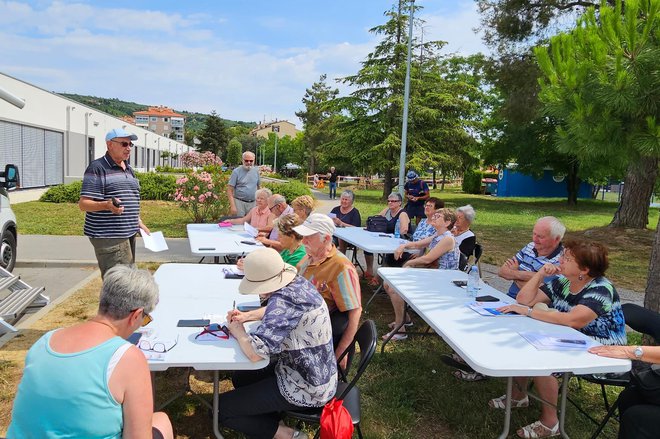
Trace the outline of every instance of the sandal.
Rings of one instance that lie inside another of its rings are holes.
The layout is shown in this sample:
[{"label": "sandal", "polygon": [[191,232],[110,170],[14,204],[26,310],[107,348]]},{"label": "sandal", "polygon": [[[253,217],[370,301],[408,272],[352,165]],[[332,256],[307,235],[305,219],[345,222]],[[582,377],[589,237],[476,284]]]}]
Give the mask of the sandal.
[{"label": "sandal", "polygon": [[[404,333],[398,332],[400,333],[396,333],[391,336],[390,341],[398,341],[405,340],[409,337]],[[385,334],[382,337],[383,340],[387,340],[393,332],[389,332]]]},{"label": "sandal", "polygon": [[[413,322],[409,320],[410,321],[405,322],[404,325],[406,327],[410,327],[414,325],[414,323]],[[392,322],[388,324],[388,326],[390,329],[394,329],[396,326],[396,322]]]},{"label": "sandal", "polygon": [[557,422],[554,427],[550,428],[545,426],[540,420],[526,426],[522,427],[517,431],[517,435],[522,438],[528,439],[545,438],[554,437],[560,435],[559,428],[559,423]]},{"label": "sandal", "polygon": [[452,372],[453,376],[460,380],[468,382],[475,382],[485,380],[487,379],[487,376],[475,371],[471,371],[471,372],[458,369]]},{"label": "sandal", "polygon": [[[506,405],[506,394],[497,398],[491,399],[488,404],[490,408],[501,409],[505,409]],[[511,408],[523,408],[529,406],[529,399],[527,395],[523,399],[519,400],[511,399]]]}]

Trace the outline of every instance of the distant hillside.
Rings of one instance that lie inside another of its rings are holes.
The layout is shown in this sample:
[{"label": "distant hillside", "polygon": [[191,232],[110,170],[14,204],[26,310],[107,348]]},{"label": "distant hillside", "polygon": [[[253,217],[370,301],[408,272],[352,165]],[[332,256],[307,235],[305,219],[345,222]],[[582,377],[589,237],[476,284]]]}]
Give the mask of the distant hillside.
[{"label": "distant hillside", "polygon": [[[57,93],[67,98],[117,117],[128,116],[133,116],[133,112],[145,110],[150,106],[155,106],[158,104],[153,104],[149,105],[123,101],[115,98],[105,98],[90,96],[65,93]],[[190,112],[174,109],[174,111],[183,115],[186,117],[186,128],[198,134],[203,129],[208,114]],[[253,122],[233,121],[222,118],[227,127],[238,126],[252,128],[257,125]],[[167,105],[165,102],[159,105]]]}]

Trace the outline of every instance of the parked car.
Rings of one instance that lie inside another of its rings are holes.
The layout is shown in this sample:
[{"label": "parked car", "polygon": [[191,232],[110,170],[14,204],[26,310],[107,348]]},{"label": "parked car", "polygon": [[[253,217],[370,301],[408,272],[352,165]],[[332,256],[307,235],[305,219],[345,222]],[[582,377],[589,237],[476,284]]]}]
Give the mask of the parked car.
[{"label": "parked car", "polygon": [[7,164],[5,168],[4,172],[0,172],[0,228],[1,232],[0,257],[0,267],[12,272],[16,261],[17,249],[17,230],[16,217],[11,207],[8,192],[9,191],[19,186],[19,177],[18,168],[12,164]]}]

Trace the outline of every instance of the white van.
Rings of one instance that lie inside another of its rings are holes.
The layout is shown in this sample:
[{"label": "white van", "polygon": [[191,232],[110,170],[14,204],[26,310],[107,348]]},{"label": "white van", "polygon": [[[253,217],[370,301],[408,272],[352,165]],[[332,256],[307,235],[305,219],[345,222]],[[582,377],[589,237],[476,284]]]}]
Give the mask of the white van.
[{"label": "white van", "polygon": [[0,228],[1,232],[0,257],[0,267],[12,272],[16,261],[17,233],[16,217],[11,208],[8,195],[8,191],[16,188],[19,183],[19,177],[18,168],[12,164],[7,164],[5,168],[4,172],[0,172]]}]

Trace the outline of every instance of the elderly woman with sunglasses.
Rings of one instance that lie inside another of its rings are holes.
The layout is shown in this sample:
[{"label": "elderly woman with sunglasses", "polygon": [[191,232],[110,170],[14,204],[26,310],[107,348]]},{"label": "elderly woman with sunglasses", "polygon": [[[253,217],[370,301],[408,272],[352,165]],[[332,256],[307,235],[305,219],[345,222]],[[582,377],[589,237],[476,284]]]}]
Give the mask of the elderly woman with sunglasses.
[{"label": "elderly woman with sunglasses", "polygon": [[[387,220],[386,233],[395,233],[395,229],[397,225],[397,220],[399,223],[399,232],[400,236],[406,235],[409,231],[410,223],[410,219],[403,206],[403,197],[397,192],[393,192],[388,196],[387,203],[387,207],[380,212],[378,216],[383,216]],[[373,273],[373,253],[364,252],[366,266],[364,275],[370,285],[376,286],[380,283]]]},{"label": "elderly woman with sunglasses", "polygon": [[[221,394],[219,412],[221,424],[243,433],[251,438],[276,439],[307,438],[306,434],[279,423],[281,412],[308,407],[321,407],[334,396],[337,384],[337,366],[332,340],[332,329],[327,305],[320,294],[310,282],[298,275],[296,269],[283,261],[279,254],[273,249],[257,249],[244,259],[245,276],[238,287],[241,294],[257,294],[268,297],[268,304],[260,309],[243,313],[235,310],[228,313],[227,318],[231,335],[236,338],[243,353],[254,362],[270,357],[272,363],[264,369],[253,371],[237,371],[233,377],[234,390]],[[244,329],[243,322],[260,319],[260,325],[249,334]]]},{"label": "elderly woman with sunglasses", "polygon": [[173,438],[172,427],[166,413],[153,413],[153,397],[150,373],[143,353],[125,339],[141,326],[151,321],[149,314],[158,303],[158,287],[150,273],[123,265],[117,265],[107,271],[104,278],[97,315],[85,322],[69,327],[48,332],[31,347],[26,357],[24,373],[15,398],[11,422],[7,434],[8,438],[45,437],[53,438],[68,437],[103,438],[135,437]]},{"label": "elderly woman with sunglasses", "polygon": [[[436,210],[429,220],[436,233],[429,237],[418,241],[405,243],[399,246],[394,254],[395,259],[401,258],[403,254],[409,250],[416,250],[427,249],[426,253],[420,256],[413,255],[404,263],[402,267],[436,268],[452,270],[458,268],[460,252],[451,231],[456,219],[454,210],[443,208]],[[388,325],[393,330],[400,326],[399,330],[395,333],[390,332],[384,335],[383,340],[391,336],[391,340],[406,340],[405,326],[413,325],[408,315],[404,324],[404,315],[405,303],[389,284],[385,283],[383,287],[390,297],[395,315],[395,321]]]},{"label": "elderly woman with sunglasses", "polygon": [[[614,287],[604,275],[608,267],[608,251],[602,244],[581,240],[569,240],[563,243],[564,249],[559,260],[559,267],[546,263],[523,287],[517,295],[518,304],[510,305],[499,309],[504,312],[513,312],[546,322],[572,327],[605,345],[626,345],[626,336],[624,318],[618,293]],[[524,438],[551,437],[559,435],[558,420],[556,406],[558,395],[558,381],[552,376],[534,377],[534,383],[541,398],[553,405],[542,404],[540,420],[521,428],[517,432],[518,436]],[[512,395],[512,408],[527,407],[530,402],[526,393],[527,378],[517,378]],[[489,402],[491,408],[505,409],[506,394]],[[544,283],[544,278],[549,276],[550,280]]]}]

